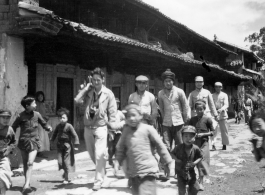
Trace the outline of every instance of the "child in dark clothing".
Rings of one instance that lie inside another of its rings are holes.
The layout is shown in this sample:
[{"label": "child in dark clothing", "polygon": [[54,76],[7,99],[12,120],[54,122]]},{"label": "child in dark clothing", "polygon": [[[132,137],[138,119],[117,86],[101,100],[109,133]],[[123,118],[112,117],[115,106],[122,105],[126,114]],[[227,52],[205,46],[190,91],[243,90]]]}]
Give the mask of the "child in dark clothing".
[{"label": "child in dark clothing", "polygon": [[[59,116],[60,124],[57,125],[53,134],[50,141],[54,141],[57,136],[58,140],[57,145],[58,158],[58,162],[59,170],[63,169],[64,170],[63,179],[64,179],[63,184],[66,184],[70,182],[68,174],[72,171],[75,171],[75,165],[74,150],[78,150],[77,146],[79,145],[79,140],[77,135],[72,125],[68,123],[67,123],[69,115],[69,111],[65,108],[61,108],[57,112]],[[74,139],[74,141],[75,149],[73,146],[72,139]]]},{"label": "child in dark clothing", "polygon": [[13,130],[16,132],[17,128],[20,127],[20,135],[18,143],[18,148],[20,149],[22,157],[23,162],[23,166],[25,178],[25,183],[23,187],[22,193],[28,193],[32,192],[32,188],[31,190],[30,185],[31,174],[33,166],[33,163],[36,157],[38,151],[40,147],[40,142],[38,132],[38,127],[39,123],[46,131],[52,131],[52,129],[42,117],[39,112],[35,112],[36,106],[35,98],[28,96],[26,96],[22,99],[21,104],[25,109],[25,111],[21,112],[17,117],[12,126]]},{"label": "child in dark clothing", "polygon": [[206,102],[203,100],[197,100],[195,104],[195,108],[197,115],[197,116],[192,117],[189,122],[189,125],[196,127],[197,133],[194,145],[195,143],[203,152],[203,160],[198,165],[199,176],[200,190],[204,190],[203,183],[204,176],[209,174],[210,159],[209,140],[209,136],[213,136],[215,132],[215,128],[214,130],[213,125],[212,119],[204,114],[204,112],[206,108]]},{"label": "child in dark clothing", "polygon": [[259,110],[251,116],[250,120],[249,121],[250,130],[255,134],[258,136],[263,138],[262,141],[262,143],[260,147],[257,147],[258,138],[256,137],[249,141],[252,142],[253,146],[253,153],[255,157],[256,161],[258,161],[258,162],[263,158],[265,158],[265,110],[261,109],[262,110]]},{"label": "child in dark clothing", "polygon": [[11,112],[9,110],[1,109],[0,110],[0,195],[4,195],[6,194],[6,190],[10,188],[11,184],[11,178],[12,172],[10,166],[10,162],[8,158],[8,154],[14,149],[15,145],[15,134],[13,130],[9,125],[10,120],[11,116]]},{"label": "child in dark clothing", "polygon": [[184,126],[181,132],[182,134],[183,143],[176,146],[172,153],[172,157],[175,161],[176,173],[177,174],[178,186],[179,195],[185,195],[186,193],[186,188],[188,185],[188,194],[191,195],[195,195],[198,193],[199,189],[199,185],[196,178],[196,174],[194,168],[202,159],[203,158],[203,154],[199,147],[193,144],[195,142],[196,130],[193,126]]},{"label": "child in dark clothing", "polygon": [[141,122],[143,116],[138,105],[134,104],[131,104],[126,107],[126,124],[123,128],[123,132],[117,146],[116,153],[116,158],[121,166],[123,161],[127,157],[128,169],[128,173],[127,173],[131,180],[132,186],[132,195],[138,195],[149,194],[156,195],[156,184],[155,180],[158,172],[159,172],[158,164],[153,154],[154,147],[156,148],[158,153],[160,156],[162,161],[165,165],[165,171],[167,176],[170,173],[169,166],[172,160],[171,156],[153,126],[148,125]]}]

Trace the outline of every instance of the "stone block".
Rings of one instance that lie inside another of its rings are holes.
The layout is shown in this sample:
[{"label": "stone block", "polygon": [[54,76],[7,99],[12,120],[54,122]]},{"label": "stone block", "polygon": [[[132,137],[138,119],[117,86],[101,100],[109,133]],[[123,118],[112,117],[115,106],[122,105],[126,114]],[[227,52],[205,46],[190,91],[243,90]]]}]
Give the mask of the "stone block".
[{"label": "stone block", "polygon": [[5,12],[9,12],[10,8],[10,6],[8,5],[0,5],[0,13],[3,12],[1,13]]},{"label": "stone block", "polygon": [[7,5],[8,4],[8,0],[0,0],[0,5]]},{"label": "stone block", "polygon": [[[1,21],[0,22],[0,26],[2,26],[9,25],[9,21],[7,20],[3,20]],[[1,28],[1,30],[2,30],[2,29]]]},{"label": "stone block", "polygon": [[18,5],[10,5],[10,11],[12,12],[18,10]]},{"label": "stone block", "polygon": [[4,20],[4,13],[0,13],[0,20]]}]

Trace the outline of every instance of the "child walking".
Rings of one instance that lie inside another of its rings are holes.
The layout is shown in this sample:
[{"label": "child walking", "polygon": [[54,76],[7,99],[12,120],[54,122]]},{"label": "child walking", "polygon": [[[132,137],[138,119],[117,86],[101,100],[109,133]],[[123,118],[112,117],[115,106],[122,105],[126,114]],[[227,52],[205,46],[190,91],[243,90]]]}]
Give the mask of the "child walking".
[{"label": "child walking", "polygon": [[6,190],[10,188],[11,184],[11,177],[12,173],[10,165],[10,160],[9,162],[8,156],[15,146],[15,134],[13,130],[9,125],[10,120],[11,116],[11,111],[4,109],[0,109],[0,195],[4,195],[6,194]]},{"label": "child walking", "polygon": [[184,126],[181,132],[182,133],[182,137],[183,143],[176,146],[171,154],[173,159],[175,160],[175,165],[178,183],[178,194],[181,195],[186,195],[186,186],[188,186],[188,195],[197,195],[197,194],[199,190],[199,186],[194,168],[202,159],[203,157],[203,153],[199,148],[198,146],[194,145],[196,134],[196,129],[192,126]]},{"label": "child walking", "polygon": [[[74,150],[78,150],[77,146],[79,145],[79,139],[72,125],[71,124],[67,122],[69,117],[70,112],[66,108],[62,108],[57,111],[57,112],[60,122],[56,127],[50,141],[54,141],[57,136],[58,140],[57,145],[58,158],[58,162],[59,170],[63,169],[64,170],[63,179],[64,179],[63,184],[66,184],[70,182],[69,176],[69,172],[74,172],[75,170],[75,165]],[[73,145],[74,142],[75,148]]]},{"label": "child walking", "polygon": [[203,184],[203,180],[204,176],[209,174],[210,159],[209,140],[209,136],[213,136],[215,132],[215,130],[213,127],[212,119],[204,114],[204,112],[206,108],[206,104],[204,100],[197,100],[195,104],[195,108],[197,115],[197,116],[191,118],[188,124],[195,127],[197,131],[197,135],[195,141],[195,145],[197,145],[203,152],[203,160],[197,166],[199,173],[200,190],[204,190]]},{"label": "child walking", "polygon": [[29,193],[33,191],[30,187],[30,182],[32,170],[33,163],[36,157],[38,151],[40,147],[40,142],[38,132],[38,127],[39,123],[46,131],[52,131],[52,129],[42,117],[39,112],[33,111],[36,109],[36,105],[35,98],[28,96],[26,96],[22,99],[21,104],[25,110],[18,115],[12,126],[15,132],[19,126],[21,130],[19,139],[18,144],[18,148],[20,149],[22,157],[23,162],[23,166],[25,178],[25,183],[23,187],[22,193]]},{"label": "child walking", "polygon": [[[117,110],[116,117],[116,123],[118,123],[118,126],[114,128],[109,127],[108,140],[108,145],[109,161],[109,165],[115,166],[114,167],[114,174],[117,178],[121,178],[125,177],[124,173],[123,173],[121,168],[117,162],[115,160],[113,163],[113,157],[115,154],[117,144],[121,136],[122,132],[122,128],[124,124],[125,118],[124,114],[119,110]],[[119,104],[120,102],[118,98],[115,98],[117,106],[117,109],[119,109]]]},{"label": "child walking", "polygon": [[148,125],[141,122],[143,116],[138,105],[134,104],[130,104],[125,108],[126,112],[126,124],[123,128],[123,132],[122,134],[116,150],[116,158],[121,166],[123,161],[127,157],[128,172],[127,174],[130,178],[132,183],[132,195],[138,195],[149,194],[156,195],[156,181],[155,183],[156,176],[159,171],[158,164],[153,154],[154,147],[156,148],[159,155],[160,155],[161,159],[165,166],[165,171],[168,176],[170,172],[169,166],[172,160],[170,155],[154,127]]},{"label": "child walking", "polygon": [[261,109],[262,110],[259,110],[251,116],[250,120],[249,121],[249,125],[250,129],[253,133],[259,137],[262,137],[262,143],[260,147],[257,146],[258,138],[256,137],[249,141],[252,142],[253,146],[253,153],[257,162],[258,162],[263,158],[265,158],[265,110]]}]

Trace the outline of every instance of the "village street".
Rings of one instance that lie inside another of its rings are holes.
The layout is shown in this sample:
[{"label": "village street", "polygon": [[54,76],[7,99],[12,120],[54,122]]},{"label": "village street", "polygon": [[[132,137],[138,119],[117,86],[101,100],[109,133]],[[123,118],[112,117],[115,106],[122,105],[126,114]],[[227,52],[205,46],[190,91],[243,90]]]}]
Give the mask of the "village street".
[{"label": "village street", "polygon": [[[265,182],[263,177],[265,169],[261,168],[264,164],[264,162],[259,163],[255,162],[251,152],[251,144],[248,140],[252,137],[247,125],[243,124],[235,124],[233,119],[229,120],[231,144],[226,152],[221,150],[220,133],[218,137],[217,151],[211,151],[211,175],[206,180],[205,187],[205,191],[198,194],[211,195],[216,194],[220,195],[225,194],[231,195],[236,194],[240,195],[245,194],[263,194],[263,181],[265,185]],[[37,158],[34,167],[33,177],[31,186],[37,190],[31,194],[46,195],[86,195],[90,194],[101,195],[121,195],[130,194],[129,188],[126,188],[127,183],[126,179],[119,180],[114,177],[112,173],[112,168],[107,168],[107,177],[101,190],[97,192],[92,192],[92,185],[94,173],[94,164],[88,159],[88,155],[85,151],[76,154],[77,168],[76,172],[72,174],[71,173],[72,181],[69,185],[63,185],[62,182],[61,173],[57,171],[56,156],[56,152],[54,149],[51,153],[54,158],[50,157],[51,160],[43,160],[39,163]],[[177,194],[176,180],[172,178],[168,182],[158,182],[158,195],[165,194]],[[13,186],[10,191],[7,192],[7,195],[16,195],[20,194],[21,187],[24,181],[24,177],[19,176],[17,177],[13,177]],[[84,150],[84,146],[79,149]]]}]

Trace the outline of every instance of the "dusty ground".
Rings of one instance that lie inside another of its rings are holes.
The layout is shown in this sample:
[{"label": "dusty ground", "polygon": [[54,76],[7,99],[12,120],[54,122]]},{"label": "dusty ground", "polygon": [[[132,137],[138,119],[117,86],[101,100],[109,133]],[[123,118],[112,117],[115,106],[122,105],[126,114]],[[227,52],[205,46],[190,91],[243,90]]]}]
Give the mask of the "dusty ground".
[{"label": "dusty ground", "polygon": [[[248,128],[245,124],[234,124],[233,120],[229,120],[230,128],[231,146],[229,146],[227,151],[220,150],[222,146],[220,142],[220,135],[218,139],[217,151],[211,152],[211,174],[207,179],[205,185],[205,191],[198,193],[200,194],[211,195],[242,195],[265,194],[265,181],[264,177],[265,173],[265,162],[263,161],[259,163],[255,162],[251,152],[251,143],[248,141],[252,136]],[[47,162],[37,160],[37,163],[33,165],[36,170],[34,170],[31,185],[36,191],[30,194],[43,195],[86,195],[90,194],[101,195],[126,195],[131,193],[127,187],[126,189],[127,179],[118,180],[113,176],[111,168],[107,169],[107,177],[103,185],[103,189],[97,192],[93,192],[91,189],[93,184],[94,166],[92,162],[87,158],[87,154],[81,146],[81,150],[77,157],[77,170],[73,175],[71,173],[72,183],[67,185],[63,185],[62,182],[61,174],[57,169],[55,157],[55,151],[52,151],[52,156]],[[170,181],[163,183],[158,181],[158,195],[163,194],[177,194],[176,180],[172,178]],[[7,195],[19,195],[24,181],[23,176],[13,177],[13,187],[7,193]]]}]

